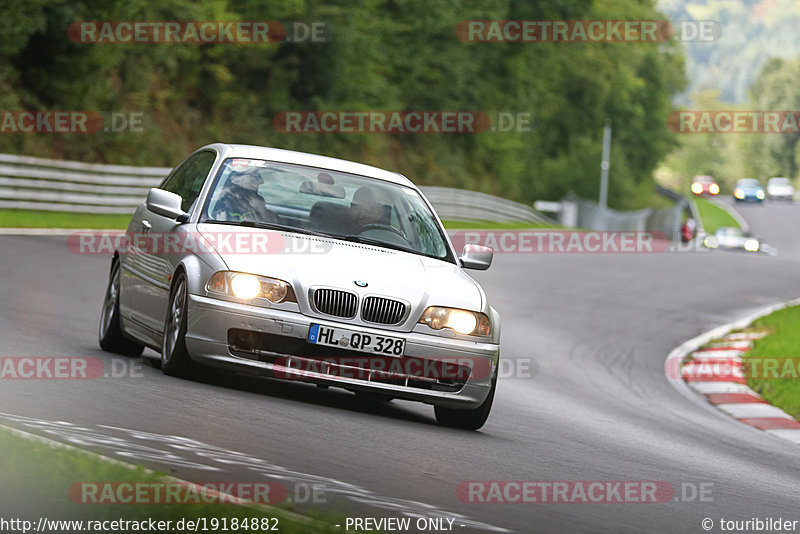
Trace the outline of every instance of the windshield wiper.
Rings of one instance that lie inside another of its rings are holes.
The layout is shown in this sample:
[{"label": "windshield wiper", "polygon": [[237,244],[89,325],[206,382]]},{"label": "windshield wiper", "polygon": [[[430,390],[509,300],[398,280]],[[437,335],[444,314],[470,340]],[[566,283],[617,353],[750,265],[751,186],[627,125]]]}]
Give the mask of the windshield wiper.
[{"label": "windshield wiper", "polygon": [[344,236],[335,236],[346,241],[359,242],[357,243],[366,244],[388,248],[395,250],[431,257],[435,257],[412,248],[376,239],[372,238],[364,237],[357,235],[352,234]]},{"label": "windshield wiper", "polygon": [[257,228],[262,229],[300,233],[328,238],[334,237],[331,235],[307,229],[290,226],[281,224],[247,220],[239,221],[224,221],[207,219],[200,222],[209,223],[222,224]]}]

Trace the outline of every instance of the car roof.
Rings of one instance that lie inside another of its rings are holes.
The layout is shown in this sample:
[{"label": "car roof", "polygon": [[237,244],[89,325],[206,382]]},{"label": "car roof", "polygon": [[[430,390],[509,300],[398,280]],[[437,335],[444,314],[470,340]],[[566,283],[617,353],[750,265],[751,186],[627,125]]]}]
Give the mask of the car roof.
[{"label": "car roof", "polygon": [[202,148],[212,148],[219,151],[224,158],[232,158],[261,159],[276,162],[288,163],[319,168],[351,174],[365,176],[397,184],[417,188],[410,180],[401,174],[372,166],[341,159],[296,151],[251,145],[216,143]]},{"label": "car roof", "polygon": [[737,184],[738,183],[742,184],[746,183],[751,184],[757,184],[760,182],[756,179],[752,178],[745,178],[738,180]]}]

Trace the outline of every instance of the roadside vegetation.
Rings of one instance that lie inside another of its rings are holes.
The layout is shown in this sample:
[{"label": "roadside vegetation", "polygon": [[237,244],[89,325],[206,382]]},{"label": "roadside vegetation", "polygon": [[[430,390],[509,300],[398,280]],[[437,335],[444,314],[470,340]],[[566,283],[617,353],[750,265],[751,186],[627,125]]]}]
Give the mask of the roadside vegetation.
[{"label": "roadside vegetation", "polygon": [[[748,359],[778,359],[781,363],[778,367],[780,378],[748,378],[747,384],[768,402],[780,408],[796,418],[800,418],[800,377],[783,367],[788,362],[797,372],[800,365],[800,305],[776,311],[755,321],[751,327],[761,330],[767,330],[771,333],[765,337],[755,341],[753,348],[744,357]],[[763,369],[764,365],[760,365],[755,369]]]},{"label": "roadside vegetation", "polygon": [[121,215],[59,212],[28,210],[4,209],[0,211],[0,227],[13,228],[70,228],[93,229],[125,229],[130,221],[132,214]]},{"label": "roadside vegetation", "polygon": [[706,233],[710,234],[715,232],[717,228],[729,226],[739,228],[740,226],[736,220],[728,211],[712,202],[703,198],[693,198],[704,229]]},{"label": "roadside vegetation", "polygon": [[3,484],[0,488],[0,499],[8,509],[25,510],[33,517],[43,516],[49,519],[106,521],[122,519],[130,521],[155,520],[171,520],[207,518],[228,519],[229,532],[253,532],[252,529],[230,529],[232,519],[257,518],[260,524],[261,518],[278,518],[278,532],[293,534],[307,534],[311,532],[322,534],[341,533],[341,528],[334,527],[339,518],[313,519],[297,515],[284,508],[265,505],[244,505],[215,503],[158,505],[136,504],[81,504],[73,502],[69,492],[73,484],[84,482],[125,482],[156,483],[165,481],[164,474],[152,473],[141,467],[131,468],[103,460],[94,455],[66,448],[54,447],[44,442],[26,439],[0,427],[0,470],[3,474]]},{"label": "roadside vegetation", "polygon": [[[608,197],[611,207],[625,209],[649,206],[653,197],[653,169],[673,147],[672,134],[664,126],[672,107],[671,98],[685,87],[684,48],[680,42],[572,45],[561,43],[467,42],[455,30],[464,19],[517,20],[664,20],[653,1],[628,0],[533,2],[507,0],[428,2],[279,2],[268,0],[174,0],[154,3],[147,0],[52,2],[44,0],[4,0],[0,50],[0,110],[80,110],[141,115],[141,131],[53,135],[0,135],[0,152],[93,162],[173,166],[195,148],[216,141],[265,145],[350,159],[401,172],[420,185],[441,185],[481,191],[524,202],[545,199],[558,200],[570,191],[587,198],[597,197],[604,120],[613,120],[612,178]],[[328,42],[157,44],[131,43],[96,44],[71,41],[67,30],[74,21],[256,21],[326,22],[330,29]],[[298,110],[364,111],[377,110],[471,110],[488,115],[494,131],[458,134],[286,133],[272,123],[278,113]]]}]

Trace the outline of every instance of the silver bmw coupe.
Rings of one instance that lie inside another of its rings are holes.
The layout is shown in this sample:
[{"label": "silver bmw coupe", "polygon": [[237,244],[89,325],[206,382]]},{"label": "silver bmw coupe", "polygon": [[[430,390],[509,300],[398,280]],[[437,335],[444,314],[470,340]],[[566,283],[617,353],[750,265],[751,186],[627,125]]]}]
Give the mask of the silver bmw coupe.
[{"label": "silver bmw coupe", "polygon": [[501,320],[482,289],[463,269],[487,270],[494,256],[490,248],[469,244],[458,254],[430,204],[418,188],[401,174],[349,161],[279,149],[217,143],[200,148],[179,164],[137,209],[122,239],[115,245],[99,328],[99,344],[106,351],[138,356],[148,346],[160,354],[160,366],[167,375],[189,377],[199,365],[348,389],[372,401],[399,398],[432,404],[439,424],[478,430],[488,418],[496,388]]}]

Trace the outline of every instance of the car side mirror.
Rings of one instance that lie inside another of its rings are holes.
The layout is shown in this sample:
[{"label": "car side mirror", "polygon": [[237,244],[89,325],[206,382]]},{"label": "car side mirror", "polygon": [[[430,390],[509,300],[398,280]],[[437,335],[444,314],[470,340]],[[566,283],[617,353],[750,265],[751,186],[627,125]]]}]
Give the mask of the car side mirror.
[{"label": "car side mirror", "polygon": [[485,246],[472,244],[466,244],[460,257],[461,266],[468,269],[481,270],[485,270],[490,267],[493,259],[493,250],[490,248]]},{"label": "car side mirror", "polygon": [[182,198],[177,194],[164,190],[156,188],[151,188],[148,194],[146,202],[146,206],[148,210],[156,214],[172,219],[176,219],[180,222],[184,222],[187,215],[182,209]]}]

